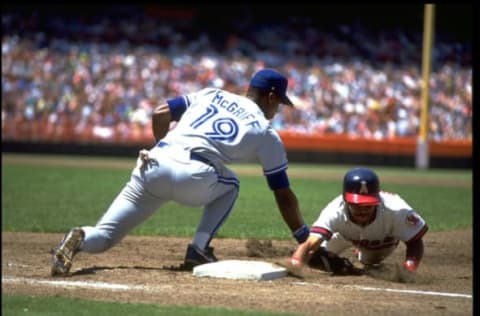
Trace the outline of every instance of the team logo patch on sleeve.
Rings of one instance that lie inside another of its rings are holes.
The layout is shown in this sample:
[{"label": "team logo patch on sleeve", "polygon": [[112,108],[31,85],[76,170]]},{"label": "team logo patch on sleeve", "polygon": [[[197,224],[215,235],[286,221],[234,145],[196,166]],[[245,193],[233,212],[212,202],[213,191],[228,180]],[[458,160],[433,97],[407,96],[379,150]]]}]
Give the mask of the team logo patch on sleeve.
[{"label": "team logo patch on sleeve", "polygon": [[407,225],[408,224],[412,226],[417,226],[420,221],[419,217],[414,213],[410,213],[406,218]]}]

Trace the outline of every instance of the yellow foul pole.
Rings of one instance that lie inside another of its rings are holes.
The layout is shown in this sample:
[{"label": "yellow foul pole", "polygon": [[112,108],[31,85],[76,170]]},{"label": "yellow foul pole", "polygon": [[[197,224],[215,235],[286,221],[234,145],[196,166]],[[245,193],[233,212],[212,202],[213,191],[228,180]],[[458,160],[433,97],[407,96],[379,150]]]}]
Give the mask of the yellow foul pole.
[{"label": "yellow foul pole", "polygon": [[428,124],[429,96],[429,84],[431,69],[431,55],[433,43],[434,23],[434,4],[425,4],[424,11],[423,43],[422,68],[422,80],[421,103],[421,111],[420,130],[417,141],[416,162],[416,167],[422,169],[428,168],[429,161],[428,142]]}]

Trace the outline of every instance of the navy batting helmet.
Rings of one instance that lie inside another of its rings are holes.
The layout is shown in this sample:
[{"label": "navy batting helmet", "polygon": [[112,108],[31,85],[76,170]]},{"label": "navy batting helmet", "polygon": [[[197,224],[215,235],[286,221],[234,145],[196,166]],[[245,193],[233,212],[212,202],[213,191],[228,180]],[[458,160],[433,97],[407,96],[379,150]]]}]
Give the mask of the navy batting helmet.
[{"label": "navy batting helmet", "polygon": [[380,192],[380,185],[378,177],[374,171],[370,169],[362,167],[358,167],[349,170],[344,176],[343,185],[343,197],[345,202],[353,204],[372,205],[376,205],[380,203],[379,190]]}]

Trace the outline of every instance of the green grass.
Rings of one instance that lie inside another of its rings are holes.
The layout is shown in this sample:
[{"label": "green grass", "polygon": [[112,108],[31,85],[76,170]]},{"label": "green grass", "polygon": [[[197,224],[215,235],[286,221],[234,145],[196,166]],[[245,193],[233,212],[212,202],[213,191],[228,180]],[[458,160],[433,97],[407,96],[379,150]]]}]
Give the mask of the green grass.
[{"label": "green grass", "polygon": [[294,314],[260,312],[256,311],[225,309],[225,308],[165,306],[150,304],[132,304],[113,302],[100,302],[58,297],[35,297],[11,295],[2,295],[2,315],[21,315],[44,316],[62,316],[66,315],[73,316],[96,315],[112,315],[123,316],[121,315],[136,316],[163,315],[168,316],[172,315],[179,316],[270,316],[279,315],[286,316]]},{"label": "green grass", "polygon": [[[64,232],[77,225],[94,225],[130,178],[130,169],[108,169],[61,166],[40,166],[10,162],[2,164],[2,231]],[[468,228],[472,227],[472,186],[431,186],[417,183],[416,179],[432,179],[441,182],[445,179],[468,179],[472,172],[446,170],[420,171],[380,167],[375,169],[386,178],[393,179],[406,175],[412,178],[411,184],[382,182],[383,189],[398,193],[426,219],[432,231]],[[241,181],[240,194],[233,211],[226,223],[219,231],[219,237],[247,238],[252,237],[282,239],[291,238],[290,233],[277,208],[273,196],[260,172],[258,176],[242,176],[242,166],[237,170]],[[289,169],[292,187],[297,195],[306,223],[311,224],[316,219],[320,211],[332,198],[341,193],[341,178],[345,168],[337,167],[328,168],[310,165],[298,165],[292,164]],[[201,208],[186,207],[171,202],[157,211],[154,216],[135,229],[131,234],[144,235],[159,235],[192,236],[195,230],[202,212]],[[311,174],[335,174],[326,179],[306,178],[304,170]],[[295,178],[296,173],[303,175]]]}]

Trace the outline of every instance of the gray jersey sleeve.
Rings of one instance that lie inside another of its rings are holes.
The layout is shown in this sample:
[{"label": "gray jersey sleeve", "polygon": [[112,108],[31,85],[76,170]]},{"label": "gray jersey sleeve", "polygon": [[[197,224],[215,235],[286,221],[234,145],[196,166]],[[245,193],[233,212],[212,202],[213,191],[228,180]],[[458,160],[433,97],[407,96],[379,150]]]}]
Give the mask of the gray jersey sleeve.
[{"label": "gray jersey sleeve", "polygon": [[268,176],[268,175],[276,173],[287,169],[288,165],[286,153],[282,142],[277,132],[270,126],[265,130],[265,134],[261,136],[261,140],[259,144],[258,153],[258,158],[263,168],[264,174]]}]

